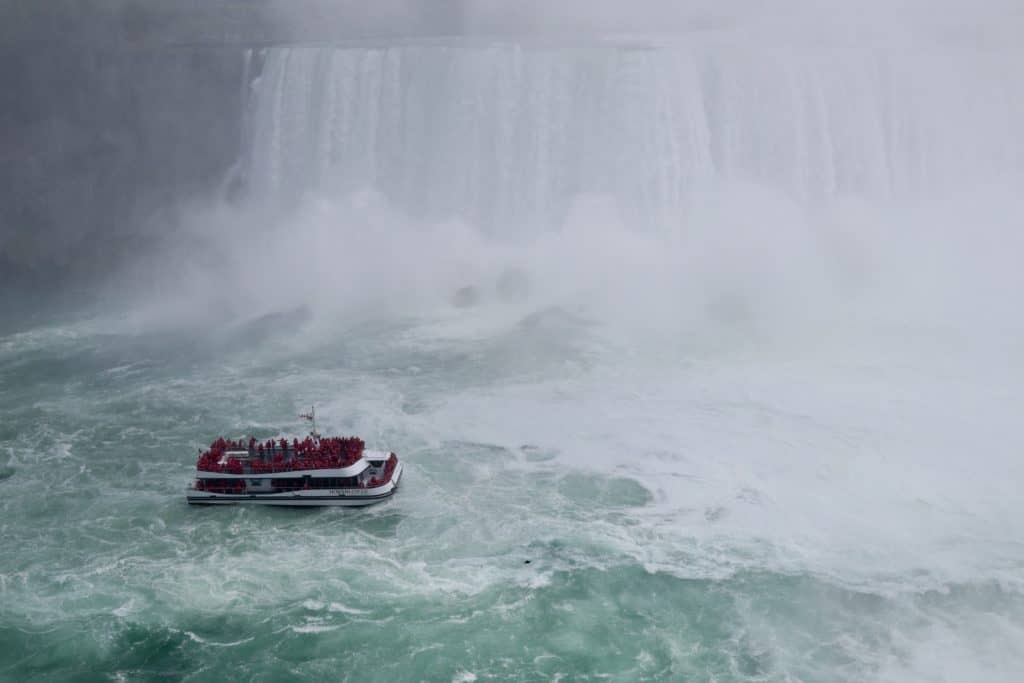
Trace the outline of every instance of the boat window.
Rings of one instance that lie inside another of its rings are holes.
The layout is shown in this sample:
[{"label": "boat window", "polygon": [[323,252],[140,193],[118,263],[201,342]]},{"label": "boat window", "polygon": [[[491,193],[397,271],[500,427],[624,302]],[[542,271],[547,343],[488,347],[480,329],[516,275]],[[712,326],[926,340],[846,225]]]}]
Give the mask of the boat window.
[{"label": "boat window", "polygon": [[251,479],[250,481],[250,485],[255,486],[259,486],[261,481],[262,480],[256,479]]}]

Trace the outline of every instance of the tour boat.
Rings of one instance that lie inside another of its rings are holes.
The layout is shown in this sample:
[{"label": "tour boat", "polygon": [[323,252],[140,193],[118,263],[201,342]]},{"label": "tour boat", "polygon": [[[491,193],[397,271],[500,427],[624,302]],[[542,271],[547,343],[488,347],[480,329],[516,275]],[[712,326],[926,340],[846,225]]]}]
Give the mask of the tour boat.
[{"label": "tour boat", "polygon": [[259,442],[253,437],[246,441],[235,441],[219,438],[198,458],[195,479],[186,492],[189,504],[233,504],[242,503],[285,506],[365,506],[380,502],[392,496],[397,489],[402,473],[402,465],[394,453],[366,449],[364,441],[355,437],[322,437],[315,431],[315,422],[313,432],[301,442],[296,437],[290,442],[284,438]]}]

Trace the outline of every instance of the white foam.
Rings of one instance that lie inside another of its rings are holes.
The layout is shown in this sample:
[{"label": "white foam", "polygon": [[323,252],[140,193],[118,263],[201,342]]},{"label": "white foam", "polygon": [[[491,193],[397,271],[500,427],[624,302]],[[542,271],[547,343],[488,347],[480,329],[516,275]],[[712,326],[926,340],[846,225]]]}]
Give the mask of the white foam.
[{"label": "white foam", "polygon": [[112,611],[112,614],[120,618],[124,618],[130,614],[134,611],[134,600],[128,600],[128,601]]},{"label": "white foam", "polygon": [[327,607],[330,612],[342,613],[352,615],[365,615],[370,613],[369,611],[346,606],[346,605],[337,602],[333,602]]},{"label": "white foam", "polygon": [[190,631],[183,632],[194,642],[213,647],[232,647],[250,642],[255,638],[252,637],[246,638],[236,641],[223,643],[211,641],[203,638]]},{"label": "white foam", "polygon": [[296,633],[305,634],[311,634],[328,632],[336,630],[340,627],[336,625],[310,624],[297,626],[292,626],[291,630]]}]

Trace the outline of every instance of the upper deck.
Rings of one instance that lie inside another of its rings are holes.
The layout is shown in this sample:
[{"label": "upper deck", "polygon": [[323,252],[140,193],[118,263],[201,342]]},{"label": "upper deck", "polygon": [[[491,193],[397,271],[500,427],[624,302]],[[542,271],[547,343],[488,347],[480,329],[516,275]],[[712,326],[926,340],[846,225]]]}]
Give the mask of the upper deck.
[{"label": "upper deck", "polygon": [[387,460],[391,454],[378,451],[366,451],[364,441],[355,437],[341,438],[337,437],[317,438],[311,436],[302,441],[282,439],[276,441],[270,440],[260,443],[252,437],[248,443],[218,439],[199,457],[196,468],[203,478],[210,479],[263,476],[273,475],[277,478],[302,477],[314,472],[321,477],[345,478],[358,476],[374,463]]}]

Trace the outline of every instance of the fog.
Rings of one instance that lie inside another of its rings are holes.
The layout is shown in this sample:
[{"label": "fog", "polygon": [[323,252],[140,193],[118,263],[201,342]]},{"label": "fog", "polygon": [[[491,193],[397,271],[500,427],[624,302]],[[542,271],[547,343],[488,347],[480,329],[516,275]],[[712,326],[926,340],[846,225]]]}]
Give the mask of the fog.
[{"label": "fog", "polygon": [[[851,172],[864,176],[897,173],[935,176],[914,188],[892,184],[885,200],[921,200],[992,182],[1012,183],[1021,166],[1020,142],[1012,123],[1020,112],[1019,39],[1023,22],[1017,2],[916,2],[843,4],[794,0],[769,6],[754,2],[521,3],[453,1],[425,6],[409,2],[325,2],[267,2],[197,7],[139,2],[6,5],[3,40],[10,87],[4,91],[4,214],[0,230],[4,281],[23,290],[91,286],[171,245],[183,248],[196,226],[195,205],[223,202],[265,207],[286,198],[259,185],[258,139],[271,129],[245,130],[245,118],[270,115],[260,98],[270,97],[259,51],[246,58],[246,48],[286,41],[355,42],[430,40],[452,35],[465,44],[487,37],[525,45],[584,48],[607,40],[672,43],[702,52],[693,67],[706,91],[687,91],[678,82],[687,74],[660,74],[660,92],[702,107],[715,100],[716,71],[732,78],[733,102],[749,119],[711,132],[707,141],[666,154],[663,161],[701,170],[695,158],[733,140],[767,162],[739,179],[776,190],[796,168],[771,168],[764,149],[776,135],[780,146],[799,144],[824,159],[826,143],[854,148],[869,126],[888,125],[886,135],[925,139],[915,167],[865,156]],[[386,207],[412,224],[461,221],[467,230],[494,237],[491,217],[480,214],[480,192],[460,207],[456,196],[415,200],[396,196],[397,173],[341,166],[334,170],[349,176],[344,185],[322,193],[320,199],[335,201],[352,192],[381,192]],[[502,238],[556,228],[574,200],[608,191],[581,178],[579,168],[565,168],[552,178],[560,216],[544,216],[541,227],[528,204],[500,230]],[[475,78],[468,70],[496,68],[471,59],[446,65],[436,56],[424,60],[431,68],[456,70],[444,76],[445,97],[475,96],[477,109],[507,122],[518,116],[479,85],[457,80]],[[818,96],[837,128],[835,140],[798,139],[808,122],[783,122],[797,111],[784,100]],[[429,185],[440,170],[421,161],[433,152],[376,140],[393,165],[416,161],[400,182]],[[459,147],[457,126],[415,117],[428,106],[435,116],[470,116],[452,99],[447,110],[423,95],[404,114],[432,135],[450,135],[449,147]],[[621,156],[627,144],[606,121],[607,141],[583,140],[575,164],[588,164],[603,146]],[[531,162],[520,160],[498,181],[480,174],[477,181],[526,192]],[[635,196],[662,182],[626,166],[612,182],[631,184]],[[527,111],[560,106],[555,94],[539,94],[548,104],[528,103],[525,85],[509,85],[513,104]],[[636,81],[644,110],[633,114],[631,134],[656,114],[647,84]],[[324,153],[312,131],[302,147],[283,148],[284,157]],[[607,69],[608,65],[575,65],[570,58],[547,68],[554,84],[560,70]],[[423,68],[399,87],[422,91],[434,77]],[[734,181],[721,163],[696,180]],[[373,101],[355,93],[352,111],[371,117]],[[492,175],[497,167],[477,149],[463,149],[463,162],[475,155]],[[692,193],[694,178],[673,179],[675,196]],[[328,90],[343,85],[343,73],[311,81]],[[904,121],[891,116],[888,100],[909,106]],[[578,99],[558,136],[589,103]],[[416,71],[413,53],[397,58],[407,72]],[[782,121],[757,123],[757,107]],[[623,217],[633,231],[650,217]],[[809,197],[798,188],[793,200],[806,207]],[[864,114],[870,119],[860,130],[850,121]],[[631,97],[627,86],[619,85],[620,104]],[[581,74],[569,88],[590,88]],[[294,88],[303,81],[294,76],[280,88]],[[678,201],[662,212],[681,216]],[[721,112],[706,112],[712,129]],[[814,176],[822,169],[808,164],[803,170]],[[800,74],[811,70],[817,86]],[[843,116],[844,96],[853,109]],[[285,106],[298,107],[293,95]]]},{"label": "fog", "polygon": [[[579,306],[596,316],[618,316],[623,327],[689,334],[705,325],[805,337],[803,331],[862,321],[934,325],[985,339],[1019,327],[1012,294],[1021,284],[1012,255],[1019,244],[1023,205],[1017,196],[1024,150],[1017,128],[1024,105],[1018,46],[999,39],[1018,17],[1010,4],[904,3],[839,11],[826,3],[802,2],[767,11],[757,3],[717,5],[652,3],[542,6],[471,3],[447,8],[462,37],[336,47],[270,47],[248,89],[245,154],[234,172],[244,191],[185,205],[157,251],[137,260],[114,284],[145,299],[148,316],[170,321],[232,319],[311,305],[322,321],[447,309],[460,288],[480,290],[474,301],[499,304],[494,285],[508,269],[524,270],[530,280],[529,300],[508,308],[509,319],[546,306]],[[276,21],[408,21],[418,16],[414,4],[385,3],[368,14],[343,3],[316,3],[307,15],[274,6]],[[503,27],[519,35],[481,44],[472,35]]]},{"label": "fog", "polygon": [[[975,4],[966,0],[906,0],[853,4],[819,0],[786,0],[768,4],[751,0],[729,0],[724,2],[647,0],[628,2],[569,0],[553,4],[534,0],[513,3],[502,0],[449,0],[432,4],[429,8],[407,0],[388,0],[369,6],[348,0],[310,0],[300,3],[267,3],[268,15],[277,26],[309,28],[348,24],[359,26],[364,36],[401,33],[408,34],[561,34],[565,36],[618,33],[677,33],[759,27],[802,29],[814,34],[827,30],[840,35],[853,29],[871,28],[877,34],[915,34],[922,38],[935,29],[990,39],[1001,36],[1011,40],[1022,19],[1018,4],[1003,0]],[[761,43],[772,38],[760,35]]]}]

